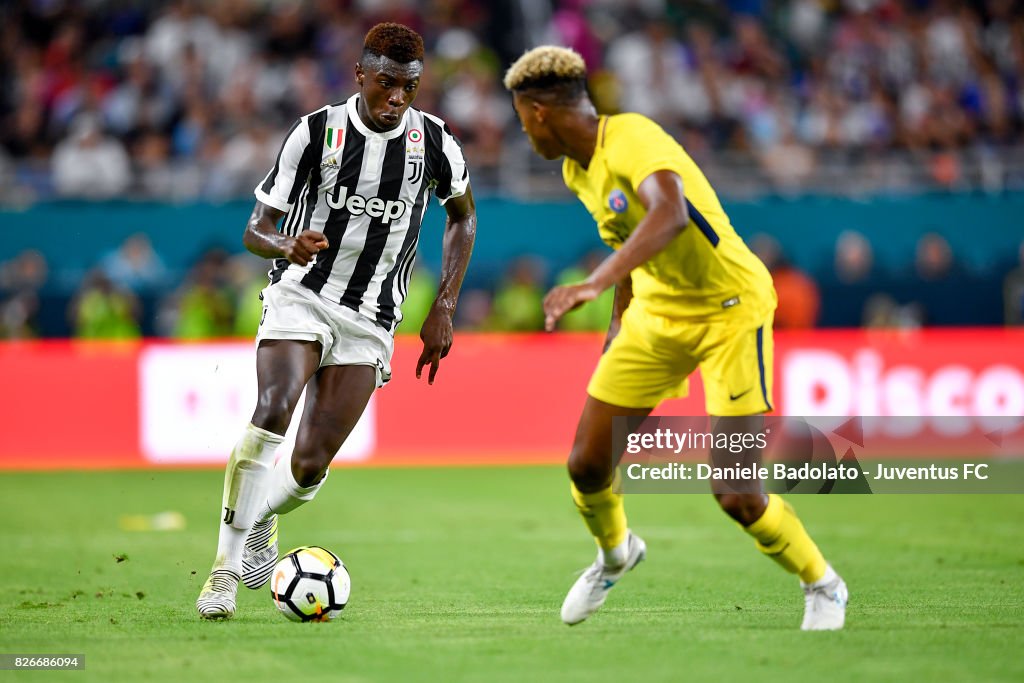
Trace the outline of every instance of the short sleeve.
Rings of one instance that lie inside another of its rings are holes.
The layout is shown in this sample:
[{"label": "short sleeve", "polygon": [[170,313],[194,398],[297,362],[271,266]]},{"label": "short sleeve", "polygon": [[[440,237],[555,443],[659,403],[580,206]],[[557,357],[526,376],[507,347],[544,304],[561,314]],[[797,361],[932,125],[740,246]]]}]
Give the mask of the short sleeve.
[{"label": "short sleeve", "polygon": [[436,167],[436,176],[432,179],[435,183],[435,194],[442,205],[452,198],[464,195],[469,184],[469,175],[461,144],[447,125],[441,122],[439,139],[440,147],[439,163]]},{"label": "short sleeve", "polygon": [[605,154],[612,172],[627,179],[635,192],[640,184],[653,173],[660,170],[667,170],[680,173],[685,161],[685,153],[676,140],[669,135],[655,122],[639,114],[629,114],[616,117],[615,129],[608,132]]},{"label": "short sleeve", "polygon": [[309,168],[302,174],[299,169],[303,167],[302,160],[310,144],[309,129],[304,119],[299,119],[292,125],[285,138],[277,157],[274,167],[255,189],[254,194],[259,201],[284,212],[290,211],[307,179]]}]

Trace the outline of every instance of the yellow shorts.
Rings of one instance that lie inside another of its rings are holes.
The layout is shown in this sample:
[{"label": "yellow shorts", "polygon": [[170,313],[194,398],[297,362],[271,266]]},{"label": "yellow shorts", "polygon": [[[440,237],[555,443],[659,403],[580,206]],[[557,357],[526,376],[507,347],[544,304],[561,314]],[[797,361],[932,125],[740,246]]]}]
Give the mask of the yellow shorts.
[{"label": "yellow shorts", "polygon": [[686,396],[688,392],[687,378],[699,365],[704,385],[706,410],[709,415],[725,416],[752,415],[772,410],[773,352],[772,324],[773,311],[754,319],[744,311],[732,311],[713,321],[680,321],[645,311],[641,301],[634,300],[624,313],[620,331],[600,360],[588,386],[588,394],[594,398],[613,405],[632,408],[654,408],[663,400]]}]

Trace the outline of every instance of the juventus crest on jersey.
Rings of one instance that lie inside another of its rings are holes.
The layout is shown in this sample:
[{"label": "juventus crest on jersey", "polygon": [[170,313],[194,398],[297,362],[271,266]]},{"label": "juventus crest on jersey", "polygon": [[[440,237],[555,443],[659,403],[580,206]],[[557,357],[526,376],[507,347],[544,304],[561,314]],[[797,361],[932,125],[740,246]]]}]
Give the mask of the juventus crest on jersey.
[{"label": "juventus crest on jersey", "polygon": [[357,311],[392,333],[401,319],[400,305],[406,297],[422,221],[431,192],[442,202],[465,193],[470,179],[459,142],[440,118],[410,107],[397,128],[380,134],[369,129],[359,117],[356,107],[358,94],[344,102],[330,105],[300,118],[288,132],[275,165],[254,193],[260,202],[286,212],[281,230],[293,236],[308,228],[325,234],[330,248],[320,251],[307,266],[299,266],[278,258],[270,275],[272,284],[284,279],[296,280],[330,300]]}]

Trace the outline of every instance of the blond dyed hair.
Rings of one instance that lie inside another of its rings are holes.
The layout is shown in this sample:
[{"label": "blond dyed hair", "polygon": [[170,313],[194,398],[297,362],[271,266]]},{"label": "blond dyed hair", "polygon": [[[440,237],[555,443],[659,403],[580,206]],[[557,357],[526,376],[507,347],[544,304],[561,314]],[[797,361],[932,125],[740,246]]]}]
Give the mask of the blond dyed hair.
[{"label": "blond dyed hair", "polygon": [[585,86],[587,76],[586,65],[581,55],[572,49],[557,46],[545,45],[529,50],[513,63],[506,73],[503,82],[506,89],[510,91],[518,91],[534,89],[546,89],[567,84]]}]

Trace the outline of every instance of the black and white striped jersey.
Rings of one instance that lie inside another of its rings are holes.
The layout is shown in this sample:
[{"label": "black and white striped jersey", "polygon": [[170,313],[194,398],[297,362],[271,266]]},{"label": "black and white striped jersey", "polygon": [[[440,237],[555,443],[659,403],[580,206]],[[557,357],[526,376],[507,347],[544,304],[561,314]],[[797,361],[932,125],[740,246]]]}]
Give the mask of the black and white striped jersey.
[{"label": "black and white striped jersey", "polygon": [[288,132],[273,169],[254,191],[258,201],[286,212],[280,230],[293,236],[308,228],[324,233],[330,245],[303,268],[282,259],[276,260],[270,275],[272,284],[284,279],[296,280],[330,300],[357,311],[392,333],[401,319],[400,305],[406,297],[422,221],[431,192],[443,203],[465,193],[470,179],[459,142],[440,118],[410,107],[397,128],[381,134],[368,129],[357,113],[358,94],[344,102],[329,105],[300,118]]}]

